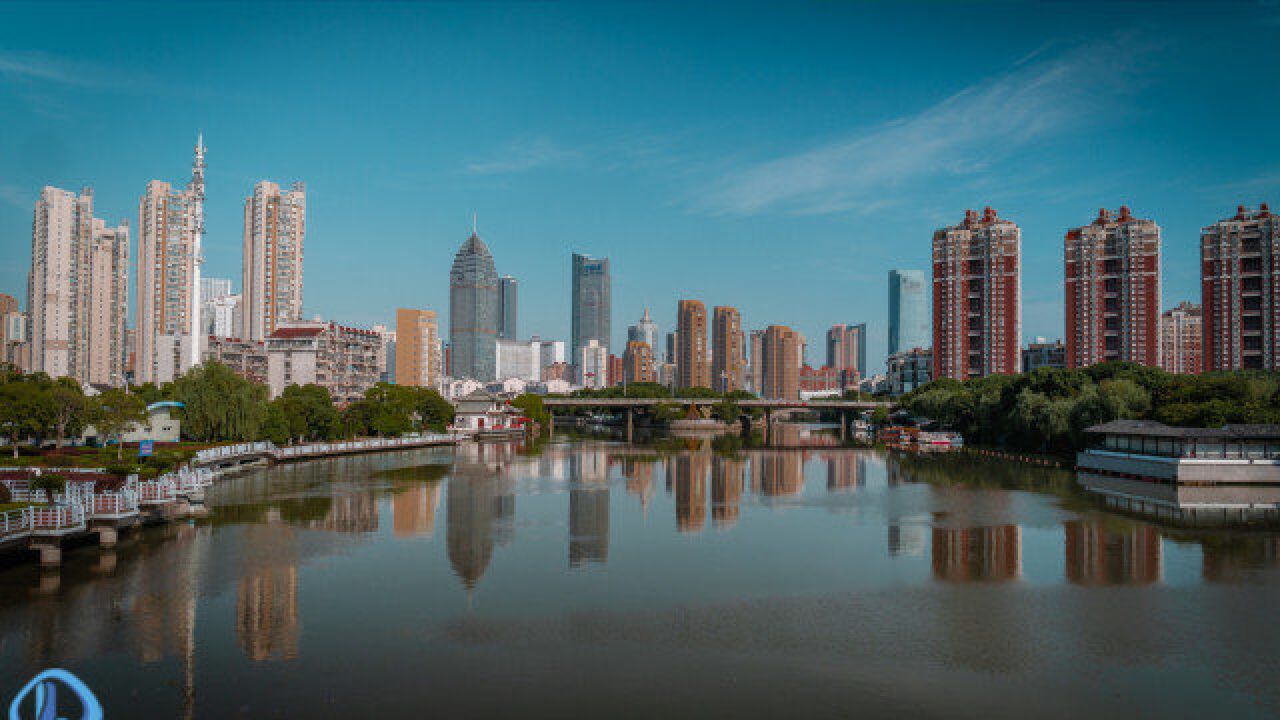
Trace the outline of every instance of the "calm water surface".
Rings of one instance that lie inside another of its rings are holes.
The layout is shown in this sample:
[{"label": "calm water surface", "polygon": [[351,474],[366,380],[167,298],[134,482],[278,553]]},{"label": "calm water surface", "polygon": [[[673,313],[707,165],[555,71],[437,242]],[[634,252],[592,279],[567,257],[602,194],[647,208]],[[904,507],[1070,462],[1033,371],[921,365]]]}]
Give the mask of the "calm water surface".
[{"label": "calm water surface", "polygon": [[1070,474],[987,460],[888,457],[876,452],[839,449],[715,451],[704,441],[655,448],[602,442],[554,443],[532,451],[513,445],[484,445],[312,462],[226,479],[210,494],[208,519],[130,535],[116,551],[76,550],[56,575],[25,565],[0,570],[0,692],[4,703],[36,670],[66,666],[96,689],[113,717],[567,717],[1261,717],[1280,716],[1280,541],[1275,534],[1181,534],[1105,513],[1074,493]]}]

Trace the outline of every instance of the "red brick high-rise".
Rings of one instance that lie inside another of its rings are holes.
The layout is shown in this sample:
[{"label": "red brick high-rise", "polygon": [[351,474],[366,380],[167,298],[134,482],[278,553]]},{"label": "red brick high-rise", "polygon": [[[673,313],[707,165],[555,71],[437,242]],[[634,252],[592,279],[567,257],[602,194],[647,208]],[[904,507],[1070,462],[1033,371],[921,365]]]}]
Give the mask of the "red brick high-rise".
[{"label": "red brick high-rise", "polygon": [[1280,217],[1271,213],[1264,202],[1256,214],[1239,205],[1236,216],[1201,229],[1203,347],[1204,371],[1250,369],[1277,369],[1280,365],[1280,271]]},{"label": "red brick high-rise", "polygon": [[948,377],[962,380],[994,374],[1014,374],[1020,371],[1021,302],[1020,281],[1020,229],[1015,223],[998,217],[994,208],[986,207],[982,215],[967,209],[963,223],[937,230],[933,237],[933,310],[934,378]]},{"label": "red brick high-rise", "polygon": [[1160,271],[1161,231],[1154,221],[1134,217],[1127,206],[1121,206],[1115,215],[1103,208],[1093,223],[1067,231],[1064,245],[1065,285],[1066,367],[1082,367],[1113,360],[1130,361],[1153,367],[1160,367]]}]

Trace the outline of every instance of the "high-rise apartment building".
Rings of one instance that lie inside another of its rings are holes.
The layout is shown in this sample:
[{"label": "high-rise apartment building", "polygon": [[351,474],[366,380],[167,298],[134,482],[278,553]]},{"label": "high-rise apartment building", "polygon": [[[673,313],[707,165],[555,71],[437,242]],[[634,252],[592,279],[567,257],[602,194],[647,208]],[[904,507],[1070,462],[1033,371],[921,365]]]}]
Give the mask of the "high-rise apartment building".
[{"label": "high-rise apartment building", "polygon": [[450,330],[451,376],[488,382],[495,379],[495,344],[500,330],[499,282],[492,255],[483,241],[473,232],[456,253],[450,275]]},{"label": "high-rise apartment building", "polygon": [[499,278],[498,293],[500,326],[499,324],[499,337],[512,340],[518,338],[518,281],[510,275],[504,275]]},{"label": "high-rise apartment building", "polygon": [[184,189],[176,190],[168,182],[150,180],[139,204],[137,300],[135,321],[138,332],[135,373],[138,382],[167,382],[200,362],[204,325],[201,320],[200,281],[202,258],[205,147],[201,137],[196,144],[191,180]]},{"label": "high-rise apartment building", "polygon": [[994,208],[986,207],[982,215],[967,209],[963,223],[936,230],[932,243],[933,289],[933,340],[934,378],[948,377],[962,380],[994,374],[1015,374],[1020,368],[1021,304],[1020,279],[1020,228],[1013,222],[998,217]]},{"label": "high-rise apartment building", "polygon": [[20,311],[19,301],[14,296],[0,293],[0,364],[9,364],[17,366],[25,371],[25,367],[19,363],[19,347],[26,343],[26,315]]},{"label": "high-rise apartment building", "polygon": [[439,336],[436,312],[430,310],[398,308],[396,312],[395,351],[395,382],[400,385],[419,387],[438,388],[442,377],[441,359],[439,355]]},{"label": "high-rise apartment building", "polygon": [[650,347],[651,353],[656,355],[659,332],[657,324],[651,319],[649,308],[646,307],[639,322],[628,327],[628,341],[638,341],[646,343]]},{"label": "high-rise apartment building", "polygon": [[[899,352],[928,347],[930,342],[928,287],[924,271],[912,269],[894,269],[889,272],[889,297],[888,354],[892,355]],[[860,371],[866,372],[865,365]]]},{"label": "high-rise apartment building", "polygon": [[1182,374],[1199,374],[1203,367],[1202,343],[1203,339],[1203,326],[1201,306],[1187,302],[1182,302],[1177,306],[1163,313],[1161,320],[1161,330],[1162,336],[1161,347],[1162,357],[1161,366],[1166,372]]},{"label": "high-rise apartment building", "polygon": [[609,259],[605,258],[594,258],[576,253],[572,255],[571,348],[576,363],[580,348],[592,339],[597,340],[607,353],[611,336],[611,280]]},{"label": "high-rise apartment building", "polygon": [[773,400],[799,400],[799,380],[804,339],[801,334],[786,326],[771,325],[765,330],[762,346],[762,383],[761,398]]},{"label": "high-rise apartment building", "polygon": [[707,344],[707,315],[705,306],[700,300],[681,300],[678,304],[677,333],[677,387],[682,388],[700,387],[711,388],[710,368]]},{"label": "high-rise apartment building", "polygon": [[243,258],[243,318],[245,339],[258,342],[271,333],[279,323],[301,318],[303,303],[303,264],[306,229],[306,193],[304,183],[294,183],[289,190],[282,191],[278,183],[261,181],[254,186],[252,195],[244,201]]},{"label": "high-rise apartment building", "polygon": [[1091,224],[1068,230],[1065,237],[1065,295],[1066,359],[1068,367],[1082,367],[1113,360],[1130,361],[1154,367],[1160,364],[1160,273],[1161,231],[1154,221],[1134,217],[1126,205],[1114,214],[1103,208]]},{"label": "high-rise apartment building", "polygon": [[1255,214],[1240,205],[1235,216],[1201,229],[1203,346],[1203,367],[1205,371],[1280,368],[1280,216],[1271,213],[1265,202]]},{"label": "high-rise apartment building", "polygon": [[712,339],[712,362],[711,375],[712,387],[719,392],[729,392],[742,389],[744,382],[745,354],[745,340],[741,324],[741,315],[735,307],[717,306],[713,308]]},{"label": "high-rise apartment building", "polygon": [[864,376],[867,370],[866,355],[866,327],[865,322],[853,325],[839,324],[833,326],[828,330],[826,340],[826,365],[845,373],[856,373],[858,377]]},{"label": "high-rise apartment building", "polygon": [[232,279],[224,278],[213,278],[203,277],[201,281],[201,320],[204,326],[205,335],[210,337],[243,339],[243,295],[232,293]]},{"label": "high-rise apartment building", "polygon": [[749,363],[750,391],[758,395],[763,395],[763,347],[765,330],[752,330],[749,336],[750,356]]},{"label": "high-rise apartment building", "polygon": [[609,355],[606,347],[598,340],[594,338],[586,340],[586,344],[579,348],[575,358],[575,364],[578,370],[578,382],[585,387],[596,389],[607,387],[609,376]]},{"label": "high-rise apartment building", "polygon": [[629,340],[624,355],[624,375],[628,383],[657,383],[657,376],[654,364],[652,349],[648,344],[640,340]]},{"label": "high-rise apartment building", "polygon": [[69,376],[82,383],[118,386],[124,384],[124,346],[130,241],[127,221],[112,229],[93,216],[93,193],[87,188],[79,194],[46,186],[35,206],[32,239],[32,260],[28,281],[28,298],[30,369],[56,377]]}]

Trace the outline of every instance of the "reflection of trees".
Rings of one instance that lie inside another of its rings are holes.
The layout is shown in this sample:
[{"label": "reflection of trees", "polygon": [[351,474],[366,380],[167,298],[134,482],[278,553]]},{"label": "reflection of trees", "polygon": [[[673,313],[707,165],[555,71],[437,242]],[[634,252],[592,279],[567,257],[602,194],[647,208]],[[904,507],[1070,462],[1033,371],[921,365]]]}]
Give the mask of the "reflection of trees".
[{"label": "reflection of trees", "polygon": [[683,532],[698,532],[705,526],[707,509],[707,495],[706,478],[709,468],[711,454],[703,452],[678,455],[667,460],[667,483],[675,495],[677,529]]},{"label": "reflection of trees", "polygon": [[1028,465],[1024,463],[970,455],[962,452],[934,454],[894,452],[888,455],[888,463],[890,483],[906,482],[921,482],[937,485],[962,485],[976,487],[1014,489],[1065,496],[1083,496],[1074,479],[1074,474],[1066,470]]},{"label": "reflection of trees", "polygon": [[1158,582],[1161,578],[1161,542],[1159,532],[1152,526],[1128,522],[1117,518],[1076,520],[1064,523],[1065,564],[1067,580],[1072,583],[1094,585],[1127,584],[1146,584]]},{"label": "reflection of trees", "polygon": [[1020,530],[1015,524],[958,529],[932,528],[932,567],[934,577],[940,580],[955,582],[986,581],[1004,581],[1017,579],[1020,574],[1021,563]]},{"label": "reflection of trees", "polygon": [[743,460],[726,457],[717,456],[713,458],[711,491],[713,523],[718,527],[730,527],[736,523],[740,514],[740,505],[745,479],[745,464]]},{"label": "reflection of trees", "polygon": [[1256,572],[1280,567],[1280,535],[1269,535],[1224,537],[1213,536],[1203,541],[1202,576],[1207,582],[1240,582]]}]

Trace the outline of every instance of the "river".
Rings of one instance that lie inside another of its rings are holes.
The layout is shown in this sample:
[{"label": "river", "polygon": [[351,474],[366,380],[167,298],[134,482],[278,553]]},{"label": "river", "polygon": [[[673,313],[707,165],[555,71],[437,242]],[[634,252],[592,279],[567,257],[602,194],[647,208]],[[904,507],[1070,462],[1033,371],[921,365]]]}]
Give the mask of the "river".
[{"label": "river", "polygon": [[1070,472],[981,458],[885,456],[882,452],[825,447],[785,450],[741,449],[734,442],[691,439],[647,446],[595,441],[478,445],[316,461],[225,478],[208,494],[209,517],[126,535],[117,550],[78,549],[53,574],[28,564],[0,568],[0,687],[4,704],[36,671],[53,666],[69,668],[96,692],[110,717],[781,717],[1276,717],[1280,712],[1280,534],[1176,531],[1108,513],[1074,490]]}]

